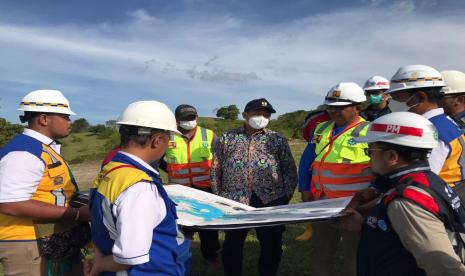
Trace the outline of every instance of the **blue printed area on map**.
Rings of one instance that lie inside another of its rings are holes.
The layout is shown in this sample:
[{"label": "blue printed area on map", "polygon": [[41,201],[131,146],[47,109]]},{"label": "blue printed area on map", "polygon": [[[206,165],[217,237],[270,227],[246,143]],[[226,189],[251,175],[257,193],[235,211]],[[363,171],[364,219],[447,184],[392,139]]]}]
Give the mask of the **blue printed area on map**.
[{"label": "blue printed area on map", "polygon": [[200,202],[196,200],[180,196],[171,196],[171,198],[177,205],[182,204],[183,209],[176,211],[189,214],[194,216],[203,218],[206,221],[211,221],[215,219],[222,218],[225,214],[224,212],[217,208],[207,204]]}]

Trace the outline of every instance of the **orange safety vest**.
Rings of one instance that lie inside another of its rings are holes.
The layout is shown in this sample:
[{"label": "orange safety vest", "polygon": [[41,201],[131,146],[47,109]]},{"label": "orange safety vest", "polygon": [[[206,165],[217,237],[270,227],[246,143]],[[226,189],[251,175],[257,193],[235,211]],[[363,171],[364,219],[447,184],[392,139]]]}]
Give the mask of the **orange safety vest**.
[{"label": "orange safety vest", "polygon": [[203,188],[211,188],[210,174],[211,162],[213,157],[212,150],[212,146],[214,135],[213,131],[198,126],[195,131],[194,135],[190,141],[186,141],[186,139],[180,135],[171,135],[168,150],[166,151],[164,159],[167,164],[167,169],[170,183],[176,184],[180,184],[192,187]]},{"label": "orange safety vest", "polygon": [[367,143],[355,143],[353,137],[365,136],[368,129],[368,122],[361,118],[358,121],[348,126],[340,133],[331,138],[334,127],[334,122],[330,121],[321,123],[316,127],[313,138],[311,142],[315,144],[315,149],[316,157],[310,168],[312,170],[311,191],[315,199],[320,199],[323,194],[328,198],[337,198],[342,197],[351,196],[356,192],[368,188],[374,177],[369,163],[370,159],[363,151],[367,147]]},{"label": "orange safety vest", "polygon": [[[40,158],[44,163],[45,167],[42,178],[38,185],[35,193],[33,194],[32,199],[53,205],[62,206],[67,206],[72,196],[77,190],[77,186],[65,160],[48,145],[42,144],[42,151]],[[4,214],[0,214],[0,240],[20,241],[25,240],[34,240],[41,236],[41,233],[38,233],[36,228],[42,224],[35,223],[31,218],[25,217],[9,216]],[[59,231],[57,227],[51,231]],[[29,147],[25,144],[25,148]],[[71,227],[74,224],[70,223]]]}]

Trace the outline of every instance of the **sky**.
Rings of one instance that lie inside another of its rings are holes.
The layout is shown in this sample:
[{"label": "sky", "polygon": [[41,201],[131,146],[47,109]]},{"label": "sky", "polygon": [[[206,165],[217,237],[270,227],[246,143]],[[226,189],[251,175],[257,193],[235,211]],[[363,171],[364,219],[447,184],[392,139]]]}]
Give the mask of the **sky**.
[{"label": "sky", "polygon": [[352,81],[362,85],[370,76],[379,75],[390,78],[400,66],[411,64],[427,64],[439,70],[465,70],[465,1],[440,0],[319,0],[296,1],[268,0],[227,0],[223,1],[203,0],[98,0],[63,1],[57,0],[1,0],[0,5],[0,116],[14,123],[19,123],[17,109],[21,98],[29,92],[38,89],[58,89],[70,100],[72,109],[77,115],[72,119],[85,118],[93,124],[115,119],[129,103],[140,100],[157,100],[165,103],[174,110],[178,104],[191,104],[197,108],[200,116],[215,116],[214,108],[235,104],[242,110],[248,101],[265,96],[280,114],[302,109],[309,110],[321,104],[327,91],[339,82]]}]

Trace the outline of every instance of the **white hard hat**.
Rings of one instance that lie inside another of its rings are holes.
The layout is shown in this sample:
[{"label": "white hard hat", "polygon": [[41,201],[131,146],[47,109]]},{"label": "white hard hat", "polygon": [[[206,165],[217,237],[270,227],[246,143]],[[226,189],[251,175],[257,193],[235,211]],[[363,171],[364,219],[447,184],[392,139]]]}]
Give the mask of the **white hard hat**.
[{"label": "white hard hat", "polygon": [[352,82],[341,82],[335,86],[330,89],[327,94],[324,104],[331,106],[341,106],[348,105],[356,103],[361,103],[367,100],[364,92],[362,88],[358,85]]},{"label": "white hard hat", "polygon": [[117,122],[118,125],[129,125],[150,128],[166,130],[181,134],[177,129],[176,119],[172,111],[163,103],[156,101],[139,101],[129,104],[128,106],[123,112],[120,116]]},{"label": "white hard hat", "polygon": [[465,93],[465,73],[464,73],[460,71],[453,70],[449,70],[447,71],[442,71],[441,74],[445,82],[446,86],[442,88],[441,92],[446,95],[448,94],[452,94]]},{"label": "white hard hat", "polygon": [[429,120],[422,116],[411,112],[394,112],[380,117],[371,123],[366,136],[354,138],[356,142],[362,143],[383,142],[409,147],[416,148],[432,149],[438,145],[438,136],[436,128],[434,126]]},{"label": "white hard hat", "polygon": [[435,69],[429,66],[423,65],[408,65],[399,68],[398,70],[391,79],[390,85],[390,89],[386,93],[390,93],[398,91],[403,90],[419,88],[441,87],[445,86],[444,80],[439,72]]},{"label": "white hard hat", "polygon": [[36,90],[29,93],[25,96],[23,98],[18,109],[18,110],[26,112],[37,112],[56,113],[72,115],[76,114],[71,110],[69,102],[60,91],[56,90],[48,90],[44,89],[42,90]]},{"label": "white hard hat", "polygon": [[363,88],[365,91],[374,90],[385,90],[389,89],[389,80],[381,76],[372,76],[374,77],[370,77],[365,83]]}]

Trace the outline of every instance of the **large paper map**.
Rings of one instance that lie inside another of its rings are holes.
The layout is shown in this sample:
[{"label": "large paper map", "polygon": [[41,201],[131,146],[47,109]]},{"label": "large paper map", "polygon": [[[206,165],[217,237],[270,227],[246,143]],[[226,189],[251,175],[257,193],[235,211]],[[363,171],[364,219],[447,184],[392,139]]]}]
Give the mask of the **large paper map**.
[{"label": "large paper map", "polygon": [[295,223],[310,221],[330,220],[336,218],[340,212],[350,201],[350,197],[302,203],[273,207],[259,208],[255,208],[221,197],[205,192],[184,186],[180,185],[166,185],[165,188],[172,200],[177,204],[178,224],[195,228],[210,229],[232,229]]}]

